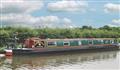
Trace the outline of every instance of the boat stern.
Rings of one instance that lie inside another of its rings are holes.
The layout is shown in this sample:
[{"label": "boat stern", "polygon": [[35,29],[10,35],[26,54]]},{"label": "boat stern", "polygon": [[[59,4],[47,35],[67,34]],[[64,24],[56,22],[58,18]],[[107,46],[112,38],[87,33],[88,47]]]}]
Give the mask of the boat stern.
[{"label": "boat stern", "polygon": [[5,55],[8,56],[12,56],[13,54],[12,49],[6,49],[5,51]]}]

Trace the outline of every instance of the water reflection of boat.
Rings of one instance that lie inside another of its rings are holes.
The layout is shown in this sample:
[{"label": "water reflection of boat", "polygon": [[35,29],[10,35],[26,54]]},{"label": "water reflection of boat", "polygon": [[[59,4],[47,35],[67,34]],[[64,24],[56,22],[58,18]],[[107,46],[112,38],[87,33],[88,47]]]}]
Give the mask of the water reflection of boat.
[{"label": "water reflection of boat", "polygon": [[96,53],[91,53],[77,54],[72,53],[70,54],[62,55],[58,55],[50,56],[52,55],[48,56],[38,56],[40,57],[36,56],[32,57],[34,56],[24,56],[20,57],[20,56],[13,57],[13,60],[12,65],[16,68],[21,68],[25,67],[29,69],[29,68],[33,69],[34,68],[39,68],[37,69],[42,68],[48,66],[56,66],[54,67],[68,64],[74,64],[88,62],[92,61],[96,61],[103,60],[112,59],[116,58],[117,54],[116,53],[118,52],[114,51],[110,51],[112,52],[104,52],[98,53],[100,52]]}]

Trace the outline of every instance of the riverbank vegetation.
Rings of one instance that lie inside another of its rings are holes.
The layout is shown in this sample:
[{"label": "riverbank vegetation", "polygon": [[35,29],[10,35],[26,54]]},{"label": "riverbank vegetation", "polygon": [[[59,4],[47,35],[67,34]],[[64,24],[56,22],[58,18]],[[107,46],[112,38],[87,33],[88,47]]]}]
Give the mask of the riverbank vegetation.
[{"label": "riverbank vegetation", "polygon": [[26,38],[34,37],[38,37],[51,38],[119,38],[119,43],[120,41],[120,27],[113,27],[105,26],[98,28],[93,28],[90,26],[84,26],[80,28],[73,28],[69,29],[67,28],[63,29],[57,28],[54,29],[50,28],[37,29],[25,28],[16,28],[10,27],[0,28],[0,45],[1,47],[6,45],[7,43],[7,41],[14,39],[15,39],[19,40],[16,42],[21,43],[23,43]]}]

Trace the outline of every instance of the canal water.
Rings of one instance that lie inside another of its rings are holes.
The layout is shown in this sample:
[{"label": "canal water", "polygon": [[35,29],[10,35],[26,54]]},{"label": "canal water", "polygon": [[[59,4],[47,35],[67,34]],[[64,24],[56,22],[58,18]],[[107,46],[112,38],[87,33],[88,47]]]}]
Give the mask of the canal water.
[{"label": "canal water", "polygon": [[97,69],[102,70],[119,70],[120,68],[120,60],[119,55],[120,57],[120,51],[108,51],[106,52],[99,52],[83,53],[78,53],[80,52],[72,53],[66,53],[58,54],[52,55],[54,54],[48,55],[43,55],[35,56],[31,55],[27,56],[22,56],[6,57],[1,57],[0,60],[0,70],[99,70]]}]

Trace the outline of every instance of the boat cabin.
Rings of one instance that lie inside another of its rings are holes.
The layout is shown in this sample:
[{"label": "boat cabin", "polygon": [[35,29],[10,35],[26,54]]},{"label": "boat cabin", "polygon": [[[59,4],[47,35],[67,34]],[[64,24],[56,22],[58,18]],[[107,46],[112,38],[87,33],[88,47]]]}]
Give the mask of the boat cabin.
[{"label": "boat cabin", "polygon": [[92,45],[110,45],[117,44],[117,40],[113,38],[84,38],[70,39],[47,39],[33,38],[29,38],[25,40],[25,44],[24,42],[26,48],[41,47],[39,48],[43,47],[41,48],[48,47],[53,47],[57,46],[58,47],[62,46],[66,47],[73,46],[77,46]]}]

